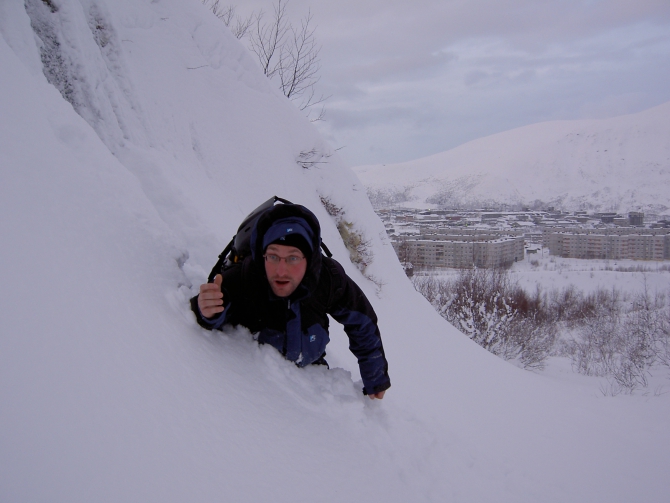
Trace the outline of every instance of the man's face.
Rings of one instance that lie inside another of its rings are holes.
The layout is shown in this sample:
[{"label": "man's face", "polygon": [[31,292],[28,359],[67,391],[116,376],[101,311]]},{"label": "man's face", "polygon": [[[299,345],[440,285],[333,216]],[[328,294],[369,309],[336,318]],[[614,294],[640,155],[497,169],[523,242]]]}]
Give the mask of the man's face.
[{"label": "man's face", "polygon": [[307,266],[307,261],[302,252],[297,247],[274,244],[272,244],[267,247],[265,254],[265,268],[267,277],[273,293],[279,297],[287,297],[294,292],[302,280],[306,272]]}]

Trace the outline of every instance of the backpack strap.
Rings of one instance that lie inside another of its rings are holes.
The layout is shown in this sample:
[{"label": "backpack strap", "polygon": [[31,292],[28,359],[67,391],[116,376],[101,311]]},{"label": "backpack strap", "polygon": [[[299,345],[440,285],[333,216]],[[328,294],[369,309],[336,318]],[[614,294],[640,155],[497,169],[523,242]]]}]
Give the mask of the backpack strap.
[{"label": "backpack strap", "polygon": [[322,240],[321,241],[320,245],[324,253],[328,258],[332,258],[332,253]]},{"label": "backpack strap", "polygon": [[208,279],[208,283],[212,283],[216,275],[221,273],[223,270],[223,266],[228,255],[232,249],[234,245],[235,235],[221,253],[218,258],[218,260],[212,269],[209,275]]}]

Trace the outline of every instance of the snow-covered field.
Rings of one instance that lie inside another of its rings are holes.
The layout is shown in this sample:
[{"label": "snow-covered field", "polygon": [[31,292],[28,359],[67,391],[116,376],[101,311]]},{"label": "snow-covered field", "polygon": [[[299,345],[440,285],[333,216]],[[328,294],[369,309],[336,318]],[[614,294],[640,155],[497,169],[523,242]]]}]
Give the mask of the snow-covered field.
[{"label": "snow-covered field", "polygon": [[[667,467],[670,461],[670,396],[605,397],[568,379],[522,371],[484,351],[442,320],[408,282],[360,183],[299,111],[270,85],[246,50],[198,0],[137,1],[129,0],[30,0],[0,4],[0,279],[0,502],[48,502],[318,501],[607,502],[665,502],[670,491]],[[271,348],[258,346],[243,328],[212,334],[197,326],[187,303],[243,217],[274,193],[312,208],[322,222],[325,242],[369,296],[379,316],[393,386],[382,402],[361,395],[359,377],[342,330],[333,326],[327,357],[333,370],[295,367]],[[366,278],[350,263],[335,224],[321,204],[321,196],[335,203],[369,242],[375,257]],[[328,163],[306,170],[295,161],[313,149]]]},{"label": "snow-covered field", "polygon": [[[539,285],[542,291],[561,290],[572,285],[578,290],[588,294],[601,289],[609,290],[614,289],[633,294],[646,290],[652,295],[656,292],[670,294],[670,261],[599,260],[590,260],[558,257],[551,255],[548,250],[539,248],[537,254],[530,254],[522,261],[513,264],[509,270],[510,280],[517,282],[529,293],[534,293]],[[452,269],[446,269],[436,272],[418,273],[422,274],[434,274],[438,276],[455,277],[459,271]]]},{"label": "snow-covered field", "polygon": [[599,260],[587,260],[566,258],[551,256],[547,250],[540,250],[537,255],[530,255],[524,260],[513,265],[510,271],[511,277],[529,292],[533,292],[537,284],[544,290],[561,289],[573,285],[579,290],[588,293],[601,289],[610,290],[614,288],[629,293],[648,291],[652,296],[655,292],[670,293],[670,261]]}]

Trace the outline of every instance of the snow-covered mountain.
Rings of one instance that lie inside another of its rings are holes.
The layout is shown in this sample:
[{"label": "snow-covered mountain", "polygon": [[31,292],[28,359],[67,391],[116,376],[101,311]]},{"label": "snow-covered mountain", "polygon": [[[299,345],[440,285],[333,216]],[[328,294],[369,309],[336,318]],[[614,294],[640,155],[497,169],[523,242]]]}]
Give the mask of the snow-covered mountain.
[{"label": "snow-covered mountain", "polygon": [[353,169],[379,203],[408,200],[450,207],[503,206],[511,207],[528,206],[537,207],[554,206],[570,211],[642,211],[658,214],[670,214],[670,102],[639,113],[603,120],[557,121],[534,124],[472,141],[448,151],[417,160],[393,165],[362,166]]},{"label": "snow-covered mountain", "polygon": [[[198,0],[0,0],[0,487],[1,502],[241,502],[313,500],[339,502],[475,501],[480,502],[664,502],[669,492],[670,396],[603,398],[584,388],[521,370],[488,353],[448,325],[409,284],[356,176],[338,158],[310,124],[265,78],[247,51]],[[333,322],[327,357],[332,369],[295,367],[270,347],[259,347],[244,328],[213,334],[198,327],[187,303],[244,216],[274,193],[312,208],[322,222],[325,242],[369,297],[379,317],[393,385],[382,402],[363,397],[356,365],[343,331]],[[322,199],[327,199],[368,243],[374,257],[364,276],[352,263]],[[305,158],[327,161],[305,169]]]}]

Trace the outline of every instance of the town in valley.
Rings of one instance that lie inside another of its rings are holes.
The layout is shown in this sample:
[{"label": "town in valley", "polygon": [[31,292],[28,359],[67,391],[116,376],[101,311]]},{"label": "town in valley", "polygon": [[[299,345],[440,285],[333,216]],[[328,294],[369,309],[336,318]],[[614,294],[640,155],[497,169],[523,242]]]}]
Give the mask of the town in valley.
[{"label": "town in valley", "polygon": [[568,212],[551,207],[541,210],[523,209],[516,211],[486,209],[468,210],[442,209],[415,209],[406,207],[376,208],[396,252],[408,275],[415,270],[433,270],[445,268],[494,268],[507,267],[539,252],[567,258],[662,261],[670,259],[670,218],[633,211],[625,213],[589,213],[585,211]]}]

